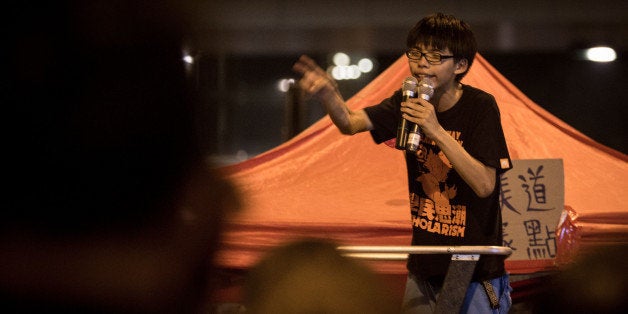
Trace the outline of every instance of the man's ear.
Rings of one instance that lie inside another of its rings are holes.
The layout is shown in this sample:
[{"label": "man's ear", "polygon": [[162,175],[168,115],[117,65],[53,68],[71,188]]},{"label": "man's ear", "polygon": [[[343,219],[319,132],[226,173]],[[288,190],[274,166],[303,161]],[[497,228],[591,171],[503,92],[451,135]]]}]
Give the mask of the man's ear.
[{"label": "man's ear", "polygon": [[455,74],[458,74],[463,73],[468,70],[469,64],[468,60],[465,58],[461,59],[456,63],[455,71]]}]

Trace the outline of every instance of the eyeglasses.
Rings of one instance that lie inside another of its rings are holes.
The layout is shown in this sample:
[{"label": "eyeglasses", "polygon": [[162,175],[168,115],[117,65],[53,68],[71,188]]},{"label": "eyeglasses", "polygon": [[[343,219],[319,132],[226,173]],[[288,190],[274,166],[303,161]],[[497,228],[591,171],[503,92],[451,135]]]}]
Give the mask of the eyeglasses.
[{"label": "eyeglasses", "polygon": [[417,49],[408,49],[405,54],[408,58],[408,59],[416,61],[420,60],[423,56],[428,62],[429,63],[434,65],[437,64],[441,64],[444,58],[445,59],[452,58],[455,56],[451,55],[446,56],[436,52],[430,52],[424,53]]}]

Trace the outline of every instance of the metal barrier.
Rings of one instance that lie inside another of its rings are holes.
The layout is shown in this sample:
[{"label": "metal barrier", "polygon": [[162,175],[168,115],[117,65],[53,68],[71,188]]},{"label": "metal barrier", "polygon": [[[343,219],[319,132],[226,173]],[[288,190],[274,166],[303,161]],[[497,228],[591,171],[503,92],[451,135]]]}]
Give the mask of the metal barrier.
[{"label": "metal barrier", "polygon": [[511,248],[498,246],[341,246],[337,248],[342,254],[349,257],[373,260],[406,260],[409,254],[451,254],[452,258],[440,293],[436,302],[434,313],[458,313],[463,302],[476,265],[481,255],[512,255]]}]

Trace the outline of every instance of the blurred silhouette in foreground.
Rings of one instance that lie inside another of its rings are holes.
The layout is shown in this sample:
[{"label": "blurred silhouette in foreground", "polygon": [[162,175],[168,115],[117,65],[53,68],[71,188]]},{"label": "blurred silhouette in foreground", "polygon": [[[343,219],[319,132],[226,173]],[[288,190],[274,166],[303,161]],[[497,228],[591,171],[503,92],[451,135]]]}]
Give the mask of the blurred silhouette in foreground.
[{"label": "blurred silhouette in foreground", "polygon": [[628,288],[628,265],[626,261],[628,257],[628,244],[603,246],[593,249],[589,249],[576,258],[573,262],[565,267],[557,274],[552,276],[549,282],[547,292],[542,294],[539,299],[533,302],[533,313],[625,313],[628,303],[626,292]]},{"label": "blurred silhouette in foreground", "polygon": [[333,243],[323,240],[309,240],[303,239],[275,248],[251,269],[246,281],[244,300],[247,313],[379,313],[398,313],[399,309],[381,279],[365,266],[354,260],[343,256],[337,251]]},{"label": "blurred silhouette in foreground", "polygon": [[0,99],[5,111],[3,150],[5,159],[3,174],[6,186],[0,222],[0,305],[7,312],[136,312],[171,312],[184,313],[202,311],[210,288],[212,253],[216,251],[224,216],[238,207],[238,196],[231,185],[206,164],[196,138],[194,117],[195,101],[182,59],[184,40],[191,24],[189,1],[56,1],[48,3],[13,2],[3,9],[9,19],[3,19],[4,29],[11,30],[5,38]]}]

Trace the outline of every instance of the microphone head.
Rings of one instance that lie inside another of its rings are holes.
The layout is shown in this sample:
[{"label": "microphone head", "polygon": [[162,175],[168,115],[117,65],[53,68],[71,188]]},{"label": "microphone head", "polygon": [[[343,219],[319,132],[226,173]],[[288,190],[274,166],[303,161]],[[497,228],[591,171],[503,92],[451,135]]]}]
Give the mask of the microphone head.
[{"label": "microphone head", "polygon": [[404,79],[402,86],[402,90],[403,92],[410,91],[415,92],[417,88],[418,82],[418,80],[414,77],[411,76]]},{"label": "microphone head", "polygon": [[434,89],[433,84],[430,78],[428,77],[423,77],[419,83],[418,81],[418,92],[421,98],[428,100],[432,97],[434,93]]}]

